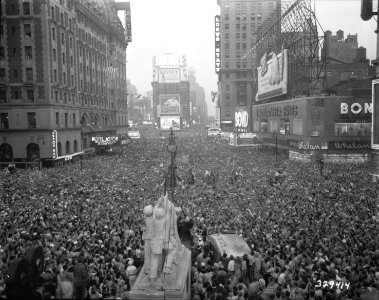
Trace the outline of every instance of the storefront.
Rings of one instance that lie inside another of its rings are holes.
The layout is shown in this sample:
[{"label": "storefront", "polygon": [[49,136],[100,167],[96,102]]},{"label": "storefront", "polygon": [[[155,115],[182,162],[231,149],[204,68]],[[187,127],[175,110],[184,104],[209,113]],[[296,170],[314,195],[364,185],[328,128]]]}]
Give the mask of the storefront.
[{"label": "storefront", "polygon": [[338,160],[340,158],[365,158],[371,150],[370,142],[372,109],[371,98],[329,97],[311,97],[287,100],[277,102],[252,106],[253,132],[258,134],[265,146],[276,147],[285,150],[290,158],[309,159],[317,155],[321,155],[326,159]]}]

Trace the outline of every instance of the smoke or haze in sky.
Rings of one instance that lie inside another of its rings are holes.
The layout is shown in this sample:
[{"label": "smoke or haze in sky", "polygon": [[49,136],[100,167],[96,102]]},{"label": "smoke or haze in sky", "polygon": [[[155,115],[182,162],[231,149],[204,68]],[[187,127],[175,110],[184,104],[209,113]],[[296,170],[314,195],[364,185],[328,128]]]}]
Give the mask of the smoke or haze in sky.
[{"label": "smoke or haze in sky", "polygon": [[[188,66],[196,69],[197,82],[204,88],[209,110],[209,114],[214,115],[214,105],[210,100],[211,91],[217,91],[217,77],[214,70],[214,18],[220,11],[216,0],[128,0],[131,4],[132,36],[133,40],[127,47],[127,76],[131,83],[136,86],[139,94],[145,95],[147,91],[152,90],[151,84],[152,78],[152,56],[164,53],[174,53],[187,56]],[[334,35],[339,28],[344,31],[345,37],[349,34],[358,34],[358,45],[367,48],[367,57],[372,60],[376,58],[376,35],[374,31],[376,27],[376,21],[373,17],[370,21],[364,22],[360,17],[361,0],[316,0],[312,5],[315,9],[318,20],[325,31],[330,30]],[[373,7],[377,7],[376,0]]]}]

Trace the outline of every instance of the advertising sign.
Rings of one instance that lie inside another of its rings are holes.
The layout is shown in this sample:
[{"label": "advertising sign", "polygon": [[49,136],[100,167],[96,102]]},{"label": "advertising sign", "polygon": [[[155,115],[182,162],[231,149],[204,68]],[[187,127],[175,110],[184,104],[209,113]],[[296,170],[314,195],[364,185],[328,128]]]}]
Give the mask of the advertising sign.
[{"label": "advertising sign", "polygon": [[258,74],[258,84],[258,90],[256,96],[256,101],[259,101],[273,97],[285,94],[287,93],[288,69],[288,63],[287,50],[283,49],[279,54],[274,53],[270,54],[271,58],[268,57],[267,53],[264,54],[261,59],[261,65],[257,68]]},{"label": "advertising sign", "polygon": [[99,146],[110,145],[112,145],[118,143],[119,139],[117,136],[103,137],[99,136],[101,137],[92,137],[91,140],[94,143]]},{"label": "advertising sign", "polygon": [[161,94],[160,96],[159,94],[160,110],[160,114],[163,115],[169,115],[180,114],[180,95],[178,94]]},{"label": "advertising sign", "polygon": [[159,68],[158,71],[158,82],[161,83],[179,83],[180,81],[180,68]]},{"label": "advertising sign", "polygon": [[215,17],[215,72],[218,73],[219,73],[221,66],[221,41],[220,34],[221,36],[220,27],[220,17],[221,16],[217,15]]},{"label": "advertising sign", "polygon": [[58,131],[54,130],[52,132],[52,149],[53,153],[52,158],[55,159],[58,157],[57,144],[57,132]]},{"label": "advertising sign", "polygon": [[132,36],[131,21],[131,17],[130,2],[129,4],[128,2],[124,4],[128,6],[126,7],[125,12],[125,33],[126,39],[128,42],[132,42]]},{"label": "advertising sign", "polygon": [[369,141],[331,141],[329,142],[328,143],[328,148],[331,150],[346,150],[344,149],[353,150],[369,150],[371,149],[371,145]]},{"label": "advertising sign", "polygon": [[247,110],[248,109],[240,108],[236,108],[235,115],[235,127],[234,131],[237,132],[248,132],[249,122],[249,114]]},{"label": "advertising sign", "polygon": [[180,120],[180,116],[161,116],[160,119],[160,129],[163,130],[171,130],[171,128],[174,130],[180,130],[181,128]]},{"label": "advertising sign", "polygon": [[140,133],[137,129],[137,131],[129,131],[128,134],[131,139],[140,139]]},{"label": "advertising sign", "polygon": [[326,142],[316,142],[308,140],[290,140],[289,143],[289,147],[294,149],[305,150],[327,150],[328,148],[328,143]]}]

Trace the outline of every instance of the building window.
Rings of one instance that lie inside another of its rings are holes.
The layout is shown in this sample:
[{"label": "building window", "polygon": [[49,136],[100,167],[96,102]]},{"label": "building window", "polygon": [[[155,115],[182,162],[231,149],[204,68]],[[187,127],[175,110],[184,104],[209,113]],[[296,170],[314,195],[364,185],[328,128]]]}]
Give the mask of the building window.
[{"label": "building window", "polygon": [[30,15],[30,3],[28,2],[24,2],[23,5],[23,11],[24,15]]},{"label": "building window", "polygon": [[30,46],[25,46],[25,54],[26,58],[30,60],[31,58],[32,60],[32,47]]},{"label": "building window", "polygon": [[6,103],[6,89],[4,88],[0,88],[0,103]]},{"label": "building window", "polygon": [[57,71],[58,70],[54,69],[54,82],[57,82]]},{"label": "building window", "polygon": [[240,24],[238,22],[236,25],[236,30],[239,30],[240,28]]},{"label": "building window", "polygon": [[14,78],[17,78],[18,76],[18,72],[15,68],[14,73]]},{"label": "building window", "polygon": [[0,113],[0,129],[9,129],[9,122],[8,113]]},{"label": "building window", "polygon": [[4,48],[5,47],[0,47],[0,60],[4,60],[5,59]]},{"label": "building window", "polygon": [[24,24],[24,32],[26,37],[30,37],[32,36],[31,29],[31,24]]},{"label": "building window", "polygon": [[52,38],[55,42],[55,35],[56,37],[55,29],[53,26],[52,31]]},{"label": "building window", "polygon": [[57,103],[59,100],[58,95],[58,91],[55,91],[55,99]]},{"label": "building window", "polygon": [[53,49],[53,61],[56,62],[56,49]]},{"label": "building window", "polygon": [[76,115],[77,114],[73,113],[73,127],[76,127]]},{"label": "building window", "polygon": [[28,128],[36,128],[36,113],[32,112],[28,112],[30,113],[27,113],[27,116]]},{"label": "building window", "polygon": [[65,56],[66,58],[65,53],[62,53],[62,64],[65,65],[65,60],[66,62]]},{"label": "building window", "polygon": [[65,127],[68,127],[68,113],[65,113],[65,118],[64,116],[65,120],[64,118],[65,122],[64,120],[65,124]]},{"label": "building window", "polygon": [[56,125],[59,126],[60,125],[59,116],[59,112],[56,112]]},{"label": "building window", "polygon": [[228,30],[229,28],[229,24],[227,22],[225,25],[225,29]]},{"label": "building window", "polygon": [[230,116],[230,111],[226,111],[225,116]]},{"label": "building window", "polygon": [[27,92],[27,102],[34,102],[34,90],[32,89],[28,89]]},{"label": "building window", "polygon": [[0,68],[0,81],[5,81],[6,79],[5,73],[5,69],[4,68]]},{"label": "building window", "polygon": [[15,48],[13,48],[13,55],[14,57],[17,56],[17,49]]},{"label": "building window", "polygon": [[61,41],[62,45],[64,45],[65,37],[64,33],[62,33],[61,36]]},{"label": "building window", "polygon": [[51,7],[51,18],[54,18],[55,14],[54,7]]},{"label": "building window", "polygon": [[0,36],[3,36],[4,32],[3,31],[3,25],[0,25]]},{"label": "building window", "polygon": [[33,81],[33,69],[31,68],[26,68],[26,80],[29,81]]}]

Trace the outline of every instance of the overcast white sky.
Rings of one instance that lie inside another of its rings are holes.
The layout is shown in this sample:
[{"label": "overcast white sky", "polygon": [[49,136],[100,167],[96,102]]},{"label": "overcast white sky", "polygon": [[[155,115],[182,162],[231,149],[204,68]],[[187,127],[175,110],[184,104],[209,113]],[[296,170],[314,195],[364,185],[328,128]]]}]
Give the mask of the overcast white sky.
[{"label": "overcast white sky", "polygon": [[[139,94],[146,95],[147,91],[151,90],[152,72],[152,56],[168,52],[187,56],[188,66],[196,68],[197,82],[204,87],[209,109],[209,114],[214,114],[214,106],[210,100],[211,91],[217,91],[217,77],[214,70],[214,16],[219,14],[219,7],[216,0],[128,0],[131,4],[132,36],[133,41],[129,45],[127,49],[127,76],[136,87]],[[345,37],[349,34],[358,34],[358,44],[367,48],[368,59],[376,59],[376,36],[374,32],[376,28],[376,22],[373,18],[365,23],[360,17],[360,0],[316,0],[315,5],[316,15],[324,30],[331,30],[333,34],[340,29],[345,32]]]}]

